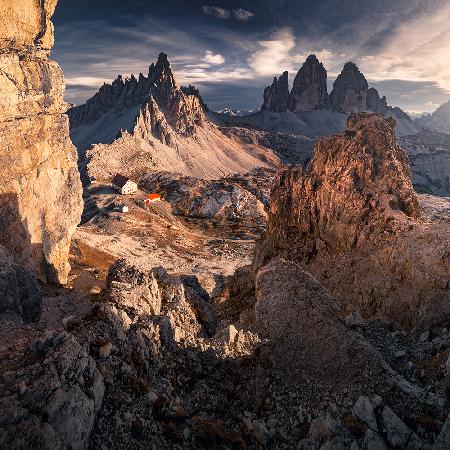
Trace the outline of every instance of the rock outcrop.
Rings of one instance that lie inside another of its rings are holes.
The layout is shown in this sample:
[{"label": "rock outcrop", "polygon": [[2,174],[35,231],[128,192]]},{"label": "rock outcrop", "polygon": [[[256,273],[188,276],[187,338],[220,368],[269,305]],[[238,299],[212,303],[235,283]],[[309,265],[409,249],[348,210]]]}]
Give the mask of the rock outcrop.
[{"label": "rock outcrop", "polygon": [[95,418],[101,406],[105,388],[102,378],[94,360],[69,332],[49,332],[40,339],[32,343],[26,363],[17,372],[7,372],[0,377],[0,444],[1,448],[19,449],[28,448],[57,449],[70,448],[81,450],[87,447],[91,431],[94,425]]},{"label": "rock outcrop", "polygon": [[310,55],[297,74],[294,80],[293,86],[289,98],[289,109],[294,112],[312,111],[318,109],[326,109],[328,105],[327,78],[327,72],[322,64],[315,55]]},{"label": "rock outcrop", "polygon": [[48,59],[53,43],[53,27],[51,20],[57,1],[39,2],[28,0],[21,2],[7,0],[2,2],[0,24],[0,172],[2,179],[0,190],[0,244],[8,248],[19,264],[27,266],[43,280],[65,283],[69,269],[68,256],[71,237],[80,219],[82,209],[81,186],[76,162],[77,158],[76,152],[69,138],[67,117],[63,114],[66,108],[63,98],[64,84],[62,72],[56,63]]},{"label": "rock outcrop", "polygon": [[129,317],[133,319],[140,316],[166,316],[166,328],[172,339],[176,342],[193,342],[200,337],[214,334],[217,324],[217,318],[213,309],[209,302],[209,294],[203,290],[195,277],[180,277],[169,275],[164,268],[155,268],[151,270],[143,270],[129,264],[123,260],[119,260],[110,270],[108,276],[108,288],[105,296],[106,300],[125,311]]},{"label": "rock outcrop", "polygon": [[0,246],[0,314],[7,313],[15,313],[26,322],[32,322],[36,320],[41,312],[42,308],[42,296],[40,287],[35,277],[29,269],[14,264],[11,257],[4,247]]},{"label": "rock outcrop", "polygon": [[353,62],[347,62],[334,83],[332,91],[330,95],[330,105],[333,110],[349,114],[367,111],[367,99],[368,83],[364,76]]},{"label": "rock outcrop", "polygon": [[376,114],[362,113],[349,118],[346,132],[339,135],[324,139],[317,144],[314,157],[306,173],[300,166],[284,168],[279,174],[272,191],[268,230],[264,241],[257,252],[256,265],[261,265],[276,254],[299,261],[342,302],[343,311],[359,310],[367,316],[374,316],[409,327],[425,327],[440,321],[450,310],[450,287],[448,283],[450,271],[449,225],[445,223],[431,226],[421,222],[419,204],[411,182],[411,174],[406,153],[396,143],[394,119],[384,119]]},{"label": "rock outcrop", "polygon": [[278,79],[275,77],[271,86],[266,87],[264,91],[264,102],[261,108],[262,111],[285,112],[288,107],[289,92],[288,77],[288,73],[286,70]]}]

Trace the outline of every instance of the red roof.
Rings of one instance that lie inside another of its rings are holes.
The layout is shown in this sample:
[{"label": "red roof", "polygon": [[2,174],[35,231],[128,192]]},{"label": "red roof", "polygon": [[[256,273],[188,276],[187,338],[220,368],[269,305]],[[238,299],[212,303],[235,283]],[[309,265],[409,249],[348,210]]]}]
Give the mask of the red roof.
[{"label": "red roof", "polygon": [[148,199],[153,200],[159,199],[160,197],[160,195],[155,193],[151,193],[153,194],[148,194]]}]

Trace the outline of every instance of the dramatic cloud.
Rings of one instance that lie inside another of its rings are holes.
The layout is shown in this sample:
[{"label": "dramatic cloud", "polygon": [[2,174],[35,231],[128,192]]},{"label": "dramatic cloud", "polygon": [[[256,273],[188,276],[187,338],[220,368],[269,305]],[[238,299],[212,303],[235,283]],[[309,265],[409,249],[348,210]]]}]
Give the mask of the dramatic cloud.
[{"label": "dramatic cloud", "polygon": [[379,8],[373,9],[373,0],[324,0],[318,3],[307,0],[215,0],[213,5],[205,5],[205,0],[190,0],[188,9],[184,0],[110,2],[99,0],[93,4],[87,0],[66,0],[60,3],[55,17],[56,41],[53,57],[61,64],[66,76],[66,100],[81,103],[94,94],[104,82],[113,80],[118,74],[147,73],[149,64],[155,61],[160,51],[168,53],[179,84],[195,83],[212,109],[227,106],[243,109],[259,108],[264,87],[285,70],[290,72],[290,83],[308,55],[314,52],[327,69],[329,89],[347,60],[356,62],[371,84],[387,97],[389,103],[409,111],[431,111],[438,104],[450,99],[450,0],[379,0]]},{"label": "dramatic cloud", "polygon": [[385,45],[374,55],[369,58],[361,59],[361,66],[369,78],[378,81],[392,79],[401,79],[420,82],[432,81],[443,90],[450,94],[450,4],[438,10],[400,25]]},{"label": "dramatic cloud", "polygon": [[285,70],[292,65],[291,56],[291,51],[295,46],[295,38],[291,29],[287,28],[284,28],[273,33],[269,40],[263,40],[258,42],[259,50],[255,51],[248,59],[249,66],[259,75],[265,76],[276,75]]},{"label": "dramatic cloud", "polygon": [[220,65],[225,63],[225,58],[220,54],[214,54],[211,50],[207,50],[203,59],[204,62],[211,65]]}]

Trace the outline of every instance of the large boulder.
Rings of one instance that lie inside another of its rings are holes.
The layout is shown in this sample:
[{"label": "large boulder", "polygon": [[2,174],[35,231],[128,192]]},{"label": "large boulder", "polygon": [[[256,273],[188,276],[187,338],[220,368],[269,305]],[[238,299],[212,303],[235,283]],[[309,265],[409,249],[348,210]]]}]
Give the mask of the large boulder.
[{"label": "large boulder", "polygon": [[27,0],[19,2],[7,0],[1,4],[0,35],[0,117],[0,173],[2,180],[0,188],[0,243],[9,249],[19,263],[33,270],[42,280],[65,283],[69,270],[68,257],[71,237],[80,219],[82,210],[82,199],[81,184],[77,168],[77,155],[69,137],[67,117],[63,114],[67,108],[64,101],[64,81],[62,71],[56,63],[48,59],[49,52],[53,45],[53,26],[50,19],[56,6],[57,0],[41,2]]},{"label": "large boulder", "polygon": [[411,182],[411,174],[406,153],[396,142],[394,119],[384,119],[376,114],[362,113],[349,118],[346,132],[323,140],[317,144],[314,157],[306,173],[300,166],[283,168],[280,172],[272,190],[268,229],[264,240],[257,248],[255,264],[260,267],[275,254],[298,261],[333,293],[341,302],[344,312],[359,310],[366,316],[374,316],[409,327],[425,327],[440,321],[450,313],[450,287],[448,282],[450,274],[450,226],[447,222],[428,224],[421,221],[419,204]]},{"label": "large boulder", "polygon": [[294,379],[319,383],[324,389],[329,388],[337,389],[352,385],[367,384],[371,375],[381,371],[380,361],[359,341],[355,335],[338,316],[338,304],[326,289],[312,276],[295,263],[276,259],[259,271],[256,278],[256,294],[255,315],[256,327],[262,335],[270,341],[271,353],[277,367],[282,368]]}]

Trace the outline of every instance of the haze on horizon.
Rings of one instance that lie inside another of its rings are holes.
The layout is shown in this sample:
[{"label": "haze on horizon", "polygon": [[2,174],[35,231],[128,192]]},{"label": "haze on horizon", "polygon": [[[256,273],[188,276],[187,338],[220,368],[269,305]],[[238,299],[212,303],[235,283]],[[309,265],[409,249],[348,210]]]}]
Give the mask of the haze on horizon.
[{"label": "haze on horizon", "polygon": [[61,65],[65,73],[67,86],[66,100],[80,105],[95,93],[104,82],[111,82],[118,74],[145,73],[161,51],[168,53],[179,84],[194,84],[212,109],[231,107],[238,109],[255,109],[261,106],[263,88],[284,71],[290,71],[290,83],[308,54],[315,53],[327,68],[330,86],[346,61],[353,60],[371,84],[387,97],[389,103],[410,112],[432,111],[450,98],[450,0],[380,0],[376,2],[369,0],[230,0],[201,1],[169,0],[160,3],[150,0],[99,0],[94,3],[86,0],[61,0],[55,15],[56,41],[53,56]]}]

